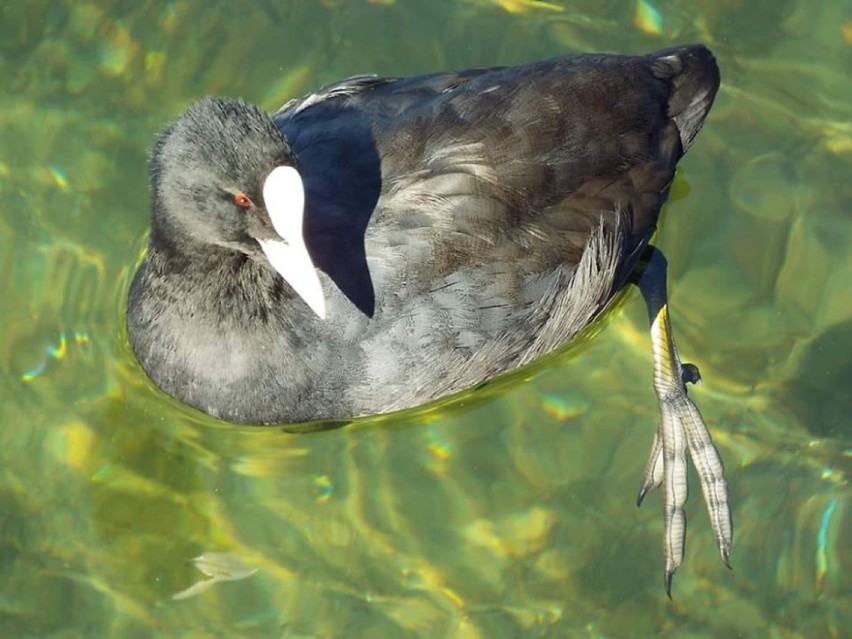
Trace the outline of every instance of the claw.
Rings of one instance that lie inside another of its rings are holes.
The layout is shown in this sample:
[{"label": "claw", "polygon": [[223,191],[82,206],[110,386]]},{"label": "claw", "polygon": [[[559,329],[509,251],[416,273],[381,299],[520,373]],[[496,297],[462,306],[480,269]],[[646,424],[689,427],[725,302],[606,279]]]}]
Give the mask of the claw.
[{"label": "claw", "polygon": [[637,507],[640,506],[646,495],[660,486],[663,480],[663,461],[662,442],[660,436],[659,427],[655,435],[651,453],[648,460],[644,473],[643,482],[637,497]]},{"label": "claw", "polygon": [[687,394],[686,385],[701,380],[697,366],[681,363],[673,339],[667,308],[666,283],[666,262],[662,253],[650,246],[644,271],[638,284],[647,304],[651,321],[651,339],[654,364],[654,387],[660,404],[661,418],[637,500],[640,505],[646,495],[661,484],[665,486],[665,521],[664,544],[665,573],[664,584],[670,599],[673,575],[683,561],[686,532],[685,504],[687,497],[687,449],[698,474],[719,551],[723,562],[730,568],[730,552],[733,536],[732,520],[722,462],[699,411]]}]

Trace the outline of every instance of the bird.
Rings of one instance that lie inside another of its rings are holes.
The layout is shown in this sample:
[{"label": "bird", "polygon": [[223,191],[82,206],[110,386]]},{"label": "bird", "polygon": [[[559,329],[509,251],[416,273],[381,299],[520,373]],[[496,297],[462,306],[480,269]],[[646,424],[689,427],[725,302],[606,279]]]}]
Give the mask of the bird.
[{"label": "bird", "polygon": [[700,131],[721,83],[713,52],[698,43],[641,55],[569,54],[516,66],[480,68],[401,78],[359,75],[331,84],[268,113],[238,98],[208,96],[195,101],[157,137],[150,154],[151,218],[147,250],[129,286],[126,332],[138,362],[156,386],[175,399],[226,422],[263,425],[348,420],[418,407],[488,383],[566,345],[601,314],[623,288],[636,283],[649,307],[655,388],[662,412],[637,500],[665,485],[664,582],[667,594],[684,554],[687,450],[697,468],[721,557],[728,566],[733,533],[722,460],[686,387],[699,379],[698,367],[681,361],[673,340],[666,296],[666,257],[650,243],[679,162]]}]

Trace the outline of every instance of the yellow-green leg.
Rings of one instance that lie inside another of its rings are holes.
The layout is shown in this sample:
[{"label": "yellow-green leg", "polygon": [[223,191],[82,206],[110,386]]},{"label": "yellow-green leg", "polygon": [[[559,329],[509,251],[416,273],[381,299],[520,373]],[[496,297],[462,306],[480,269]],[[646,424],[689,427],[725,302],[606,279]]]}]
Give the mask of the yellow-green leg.
[{"label": "yellow-green leg", "polygon": [[685,504],[688,496],[687,475],[687,450],[699,476],[712,527],[723,562],[730,568],[729,558],[733,535],[732,521],[722,461],[698,409],[687,394],[686,383],[699,381],[700,377],[696,366],[681,363],[673,338],[667,307],[666,278],[667,263],[661,251],[650,246],[643,259],[643,265],[638,284],[648,308],[651,325],[651,339],[654,368],[654,386],[660,406],[661,416],[637,501],[639,505],[648,493],[661,485],[665,487],[664,583],[670,598],[673,574],[683,561],[686,531]]}]

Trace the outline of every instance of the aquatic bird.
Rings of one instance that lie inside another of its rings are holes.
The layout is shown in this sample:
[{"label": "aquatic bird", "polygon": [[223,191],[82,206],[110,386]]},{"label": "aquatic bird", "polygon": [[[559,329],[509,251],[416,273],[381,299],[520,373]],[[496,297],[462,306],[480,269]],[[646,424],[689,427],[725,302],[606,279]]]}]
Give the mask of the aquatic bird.
[{"label": "aquatic bird", "polygon": [[684,554],[687,450],[696,464],[721,556],[727,564],[733,531],[721,459],[685,385],[698,379],[697,367],[680,362],[671,334],[666,302],[665,259],[649,244],[679,161],[701,128],[720,83],[719,69],[710,50],[695,44],[638,56],[568,55],[515,67],[473,69],[407,78],[355,76],[288,103],[271,115],[238,99],[206,96],[193,104],[158,136],[150,158],[152,213],[148,249],[130,288],[127,319],[131,348],[154,383],[171,396],[224,421],[254,424],[341,420],[408,409],[475,387],[562,347],[592,322],[627,283],[637,282],[649,305],[657,393],[662,414],[638,499],[665,485],[665,586],[667,591]]}]

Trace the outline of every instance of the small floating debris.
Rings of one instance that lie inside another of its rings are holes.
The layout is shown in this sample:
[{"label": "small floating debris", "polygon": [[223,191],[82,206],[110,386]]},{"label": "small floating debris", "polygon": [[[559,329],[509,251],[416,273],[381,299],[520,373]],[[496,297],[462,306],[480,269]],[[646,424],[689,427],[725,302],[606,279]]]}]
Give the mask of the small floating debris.
[{"label": "small floating debris", "polygon": [[852,45],[852,21],[847,21],[842,24],[841,29],[842,34],[844,39],[846,43]]},{"label": "small floating debris", "polygon": [[582,393],[574,392],[573,393],[551,394],[544,395],[542,399],[542,407],[545,412],[559,421],[564,421],[575,418],[587,412],[590,405],[589,401]]},{"label": "small floating debris", "polygon": [[66,173],[62,168],[55,164],[49,166],[48,170],[55,185],[62,189],[67,189],[70,183]]},{"label": "small floating debris", "polygon": [[20,374],[20,378],[23,382],[28,383],[33,381],[44,372],[50,359],[60,360],[64,358],[67,352],[67,341],[66,334],[64,331],[59,334],[57,345],[50,344],[44,348],[44,355],[36,365]]},{"label": "small floating debris", "polygon": [[825,579],[830,567],[829,554],[830,554],[829,541],[829,535],[832,519],[838,505],[838,500],[834,497],[828,503],[820,518],[820,525],[817,537],[816,568],[816,590],[822,593],[825,583]]},{"label": "small floating debris", "polygon": [[454,452],[452,443],[444,440],[434,424],[430,424],[426,433],[427,441],[425,449],[428,454],[425,459],[425,465],[432,473],[438,476],[444,476],[448,469],[448,464]]},{"label": "small floating debris", "polygon": [[664,21],[662,13],[650,2],[646,0],[638,0],[634,20],[634,25],[641,31],[647,34],[657,36],[662,34]]},{"label": "small floating debris", "polygon": [[316,494],[316,501],[319,503],[326,503],[330,501],[334,492],[334,485],[332,479],[326,474],[313,477],[312,484]]},{"label": "small floating debris", "polygon": [[172,596],[172,600],[183,600],[201,594],[218,582],[245,580],[257,572],[257,568],[250,568],[239,559],[229,553],[215,552],[207,552],[191,560],[199,570],[210,578],[197,582],[187,589],[179,592]]},{"label": "small floating debris", "polygon": [[560,5],[540,0],[495,0],[496,4],[509,13],[519,15],[527,13],[532,11],[541,10],[553,12],[563,12],[566,10]]}]

